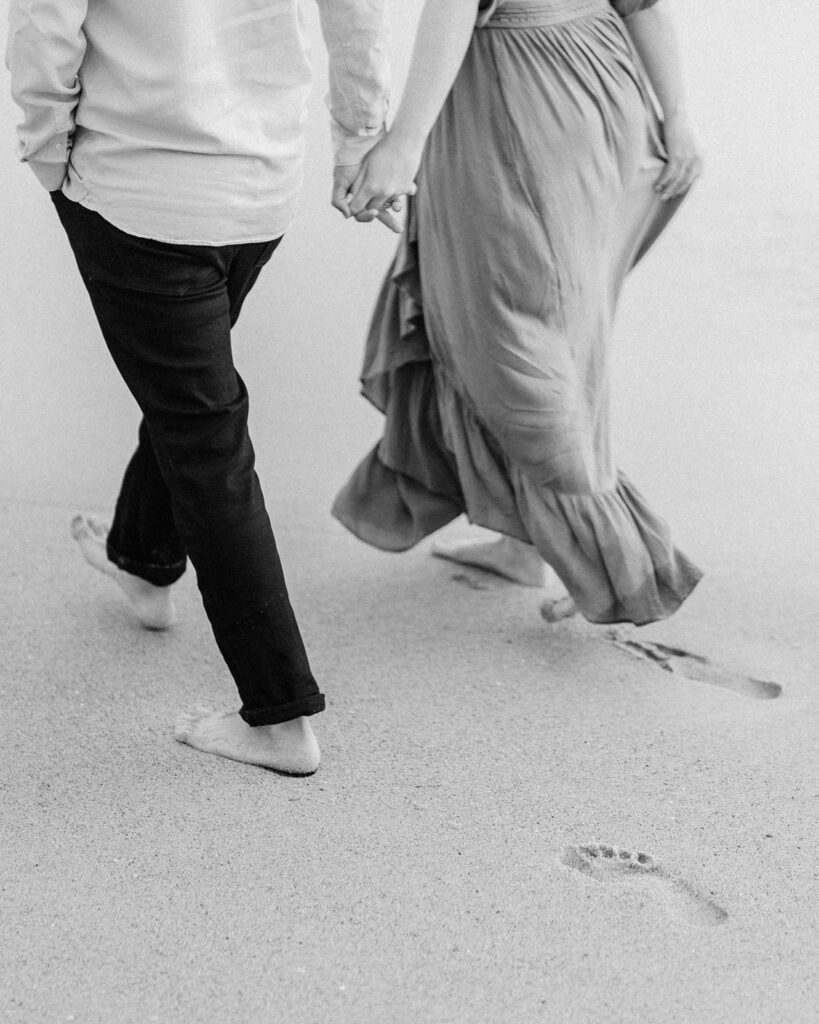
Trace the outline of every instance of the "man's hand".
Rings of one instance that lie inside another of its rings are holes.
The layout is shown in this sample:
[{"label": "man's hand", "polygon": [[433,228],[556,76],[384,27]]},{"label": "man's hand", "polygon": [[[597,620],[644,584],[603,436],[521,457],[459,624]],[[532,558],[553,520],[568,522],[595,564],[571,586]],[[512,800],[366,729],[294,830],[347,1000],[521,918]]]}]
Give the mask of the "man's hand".
[{"label": "man's hand", "polygon": [[[350,196],[351,190],[362,168],[362,163],[352,165],[337,165],[334,170],[332,205],[347,218],[354,216],[350,207]],[[355,219],[363,224],[378,219],[393,232],[401,234],[403,228],[401,220],[397,215],[402,209],[402,203],[399,199],[388,209],[374,210],[366,209],[355,215]]]}]

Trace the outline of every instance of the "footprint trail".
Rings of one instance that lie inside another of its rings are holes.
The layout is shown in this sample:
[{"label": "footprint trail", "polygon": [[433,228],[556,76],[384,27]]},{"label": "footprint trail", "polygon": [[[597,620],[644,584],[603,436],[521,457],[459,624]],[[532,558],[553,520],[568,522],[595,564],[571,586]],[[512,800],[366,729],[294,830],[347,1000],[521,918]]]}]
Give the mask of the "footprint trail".
[{"label": "footprint trail", "polygon": [[752,678],[712,663],[705,657],[652,641],[626,638],[614,631],[610,637],[616,647],[635,657],[654,663],[663,670],[688,679],[724,688],[749,698],[768,700],[778,698],[782,692],[782,686],[777,683]]},{"label": "footprint trail", "polygon": [[649,855],[644,853],[632,853],[614,846],[591,844],[565,847],[560,859],[562,864],[600,883],[612,883],[643,888],[659,898],[674,918],[693,927],[711,927],[724,923],[728,917],[727,911],[717,903],[697,890],[687,882],[668,873]]}]

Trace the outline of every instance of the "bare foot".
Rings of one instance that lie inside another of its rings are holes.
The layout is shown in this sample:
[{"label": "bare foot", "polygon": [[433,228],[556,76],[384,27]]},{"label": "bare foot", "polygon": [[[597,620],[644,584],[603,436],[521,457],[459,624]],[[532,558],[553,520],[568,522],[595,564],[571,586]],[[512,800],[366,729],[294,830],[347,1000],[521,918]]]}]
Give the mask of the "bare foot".
[{"label": "bare foot", "polygon": [[250,727],[237,713],[221,713],[205,709],[196,714],[183,714],[176,720],[174,738],[199,750],[241,762],[268,768],[281,774],[303,776],[313,774],[320,764],[320,750],[309,720],[305,717],[274,725]]},{"label": "bare foot", "polygon": [[176,610],[171,595],[171,587],[158,587],[117,567],[108,557],[106,547],[108,527],[93,516],[75,515],[70,524],[71,533],[87,562],[94,568],[113,579],[124,593],[142,625],[149,630],[163,630],[172,625],[176,618]]},{"label": "bare foot", "polygon": [[533,587],[543,587],[546,581],[546,565],[534,547],[507,536],[501,536],[497,540],[485,541],[435,541],[430,552],[435,556],[469,566],[477,567],[523,585]]},{"label": "bare foot", "polygon": [[576,604],[557,575],[551,567],[547,565],[548,571],[544,595],[540,605],[540,613],[542,618],[549,623],[555,623],[575,615],[579,612]]}]

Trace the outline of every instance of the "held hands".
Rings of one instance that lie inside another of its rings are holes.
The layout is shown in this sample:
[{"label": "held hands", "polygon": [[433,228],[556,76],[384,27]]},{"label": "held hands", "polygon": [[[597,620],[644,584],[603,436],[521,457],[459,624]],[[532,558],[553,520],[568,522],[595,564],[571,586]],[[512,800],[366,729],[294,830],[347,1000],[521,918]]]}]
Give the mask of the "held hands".
[{"label": "held hands", "polygon": [[702,153],[686,115],[682,113],[666,117],[663,128],[664,141],[669,161],[654,186],[664,202],[686,193],[702,172]]},{"label": "held hands", "polygon": [[353,217],[363,223],[378,219],[394,232],[401,233],[403,226],[397,214],[403,209],[402,196],[416,194],[414,179],[420,162],[420,149],[405,144],[389,134],[370,151],[360,165],[335,167],[332,205],[347,217]]}]

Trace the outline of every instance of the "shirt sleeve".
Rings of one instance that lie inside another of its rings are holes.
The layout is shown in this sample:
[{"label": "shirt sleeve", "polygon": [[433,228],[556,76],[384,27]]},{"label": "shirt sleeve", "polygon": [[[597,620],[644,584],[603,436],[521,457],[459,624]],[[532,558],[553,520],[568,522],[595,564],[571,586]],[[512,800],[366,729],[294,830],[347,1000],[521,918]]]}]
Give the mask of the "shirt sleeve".
[{"label": "shirt sleeve", "polygon": [[642,10],[649,8],[658,2],[658,0],[611,0],[612,4],[620,15],[625,18]]},{"label": "shirt sleeve", "polygon": [[389,104],[389,65],[387,53],[387,0],[318,0],[323,34],[328,51],[330,87],[328,98],[335,163],[339,165],[357,164],[384,134]]},{"label": "shirt sleeve", "polygon": [[12,97],[22,111],[23,117],[17,128],[19,160],[29,163],[42,186],[50,190],[58,189],[63,181],[74,130],[74,113],[82,90],[77,76],[85,54],[85,38],[82,28],[86,16],[88,0],[10,0],[6,64],[11,74]]}]

